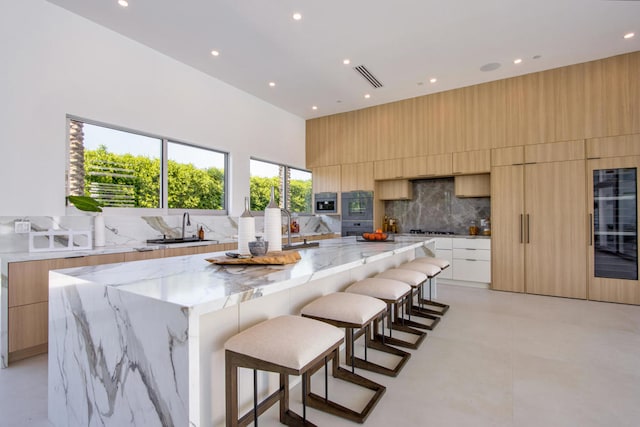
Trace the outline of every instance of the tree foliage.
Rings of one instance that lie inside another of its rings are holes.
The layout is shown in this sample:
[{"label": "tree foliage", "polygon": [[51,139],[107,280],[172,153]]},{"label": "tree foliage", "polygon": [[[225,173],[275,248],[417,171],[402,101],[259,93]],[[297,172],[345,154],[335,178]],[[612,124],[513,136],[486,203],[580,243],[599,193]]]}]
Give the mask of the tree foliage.
[{"label": "tree foliage", "polygon": [[[160,208],[160,160],[138,155],[109,153],[104,145],[95,150],[85,150],[85,194],[96,198],[106,206],[126,206],[142,208]],[[224,210],[224,171],[218,168],[197,169],[194,165],[181,163],[169,160],[167,165],[168,169],[168,208]],[[276,204],[280,199],[280,183],[278,177],[250,177],[251,211],[263,211],[269,203],[271,187],[275,187]],[[290,204],[292,212],[311,212],[311,181],[290,180]],[[91,183],[102,184],[100,194],[96,196],[95,184],[91,192]]]}]

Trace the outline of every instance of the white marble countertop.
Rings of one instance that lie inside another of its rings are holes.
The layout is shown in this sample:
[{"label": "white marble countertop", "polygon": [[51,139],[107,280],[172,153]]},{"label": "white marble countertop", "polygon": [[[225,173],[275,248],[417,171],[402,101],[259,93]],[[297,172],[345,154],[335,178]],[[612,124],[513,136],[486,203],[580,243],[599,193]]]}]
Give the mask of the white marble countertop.
[{"label": "white marble countertop", "polygon": [[396,236],[395,242],[356,242],[356,237],[350,237],[322,240],[319,247],[298,250],[302,259],[295,264],[262,266],[258,265],[214,265],[205,260],[221,252],[94,266],[57,270],[53,274],[63,274],[85,282],[97,283],[158,300],[189,308],[193,314],[210,312],[248,300],[296,286],[370,262],[402,252],[422,247],[431,240],[427,236]]},{"label": "white marble countertop", "polygon": [[[132,245],[108,245],[101,247],[96,247],[92,249],[82,250],[53,251],[33,252],[0,252],[0,261],[4,264],[11,262],[33,261],[51,259],[74,258],[86,256],[133,252],[197,246],[231,243],[237,242],[237,240],[204,240],[191,242],[168,244],[147,244],[143,242],[138,242]],[[290,236],[293,238],[304,238],[321,235],[323,233],[295,233]]]}]

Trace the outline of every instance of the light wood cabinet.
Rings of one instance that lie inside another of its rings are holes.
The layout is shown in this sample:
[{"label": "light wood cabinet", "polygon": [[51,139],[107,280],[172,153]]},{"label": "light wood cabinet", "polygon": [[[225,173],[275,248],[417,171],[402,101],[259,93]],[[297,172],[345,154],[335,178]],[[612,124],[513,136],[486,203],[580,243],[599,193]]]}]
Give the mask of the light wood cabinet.
[{"label": "light wood cabinet", "polygon": [[122,253],[110,254],[11,263],[8,264],[8,295],[9,317],[9,359],[13,361],[47,352],[48,322],[47,308],[48,310],[49,271],[53,270],[85,266],[121,262],[125,259]]},{"label": "light wood cabinet", "polygon": [[491,178],[491,219],[492,275],[491,288],[495,290],[518,292],[525,292],[525,270],[524,215],[525,211],[524,198],[524,165],[492,167]]},{"label": "light wood cabinet", "polygon": [[585,162],[580,160],[542,163],[513,166],[494,167],[492,173],[492,201],[493,289],[586,299],[586,265],[587,225],[585,185]]},{"label": "light wood cabinet", "polygon": [[123,254],[125,262],[143,260],[160,258],[164,256],[164,250],[160,249],[156,249],[158,250],[144,251],[128,252]]},{"label": "light wood cabinet", "polygon": [[452,153],[445,153],[447,154],[442,154],[404,158],[403,161],[402,167],[405,177],[410,178],[423,178],[443,176],[451,176],[453,172],[452,159]]},{"label": "light wood cabinet", "polygon": [[338,193],[341,191],[341,165],[338,165],[331,166],[317,167],[312,169],[313,177],[313,193],[333,192]]},{"label": "light wood cabinet", "polygon": [[412,185],[411,181],[407,180],[389,180],[385,181],[381,181],[377,182],[375,192],[376,198],[380,200],[405,200],[412,199],[413,196]]},{"label": "light wood cabinet", "polygon": [[479,150],[453,153],[452,163],[453,161],[453,175],[462,174],[468,174],[489,173],[491,168],[491,152],[488,148],[487,150]]},{"label": "light wood cabinet", "polygon": [[577,140],[575,141],[567,141],[552,143],[538,144],[526,146],[524,149],[524,163],[536,163],[561,161],[585,159],[585,145],[584,140]]},{"label": "light wood cabinet", "polygon": [[636,156],[640,155],[640,134],[633,134],[631,135],[624,135],[620,136],[590,139],[586,141],[586,155],[588,159],[628,156]]},{"label": "light wood cabinet", "polygon": [[403,159],[389,159],[391,160],[378,161],[374,162],[374,179],[378,180],[397,179],[406,177],[405,172],[403,168]]},{"label": "light wood cabinet", "polygon": [[490,178],[490,174],[480,174],[476,175],[465,175],[455,176],[454,181],[455,193],[456,197],[464,198],[467,197],[490,197],[491,189]]},{"label": "light wood cabinet", "polygon": [[341,191],[343,192],[360,190],[369,191],[374,191],[374,179],[373,162],[362,162],[364,163],[343,164],[341,170]]},{"label": "light wood cabinet", "polygon": [[524,163],[524,146],[516,146],[514,147],[497,148],[491,150],[491,166],[497,166],[516,165]]}]

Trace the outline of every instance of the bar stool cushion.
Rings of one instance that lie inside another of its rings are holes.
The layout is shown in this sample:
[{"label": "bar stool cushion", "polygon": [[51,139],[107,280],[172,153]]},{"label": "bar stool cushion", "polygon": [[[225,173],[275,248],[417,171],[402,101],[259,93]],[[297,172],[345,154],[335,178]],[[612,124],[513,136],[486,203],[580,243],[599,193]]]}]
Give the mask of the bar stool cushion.
[{"label": "bar stool cushion", "polygon": [[424,262],[413,260],[415,261],[408,262],[400,265],[399,268],[404,269],[416,271],[426,274],[429,278],[433,277],[441,272],[441,270],[438,266]]},{"label": "bar stool cushion", "polygon": [[405,283],[395,280],[383,278],[367,278],[354,283],[348,287],[345,292],[371,296],[371,297],[378,298],[389,301],[389,300],[396,301],[400,299],[409,292],[411,292],[411,287]]},{"label": "bar stool cushion", "polygon": [[232,337],[225,344],[225,349],[292,369],[300,370],[328,349],[343,340],[343,331],[329,324],[307,318],[288,315],[267,320],[247,329]]},{"label": "bar stool cushion", "polygon": [[386,304],[379,299],[364,295],[340,292],[326,295],[315,300],[304,307],[301,312],[302,315],[360,325],[364,326],[368,323],[381,312],[386,310]]},{"label": "bar stool cushion", "polygon": [[378,274],[374,277],[380,278],[384,278],[396,280],[406,283],[412,287],[416,287],[422,283],[427,279],[427,275],[418,271],[396,268],[392,268]]},{"label": "bar stool cushion", "polygon": [[415,258],[415,261],[426,262],[424,263],[432,264],[437,266],[441,269],[444,269],[450,266],[450,265],[449,261],[445,259],[427,256],[425,257],[421,257]]}]

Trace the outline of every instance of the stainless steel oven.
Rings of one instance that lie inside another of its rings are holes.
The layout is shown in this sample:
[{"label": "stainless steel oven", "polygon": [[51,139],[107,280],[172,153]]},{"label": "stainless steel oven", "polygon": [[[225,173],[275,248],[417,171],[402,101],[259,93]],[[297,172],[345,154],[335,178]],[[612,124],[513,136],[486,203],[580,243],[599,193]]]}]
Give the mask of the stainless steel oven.
[{"label": "stainless steel oven", "polygon": [[369,191],[352,191],[342,193],[342,220],[355,221],[362,221],[373,220],[373,192]]},{"label": "stainless steel oven", "polygon": [[369,191],[353,191],[342,193],[342,225],[342,236],[350,236],[359,235],[365,232],[369,232],[373,231],[373,192]]},{"label": "stainless steel oven", "polygon": [[337,197],[337,193],[333,192],[325,192],[321,193],[317,193],[314,195],[315,205],[315,214],[333,214],[337,213],[338,206]]}]

